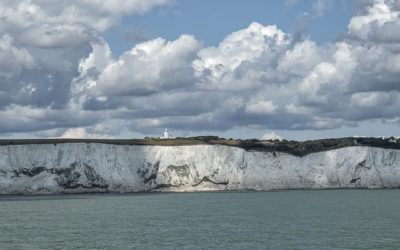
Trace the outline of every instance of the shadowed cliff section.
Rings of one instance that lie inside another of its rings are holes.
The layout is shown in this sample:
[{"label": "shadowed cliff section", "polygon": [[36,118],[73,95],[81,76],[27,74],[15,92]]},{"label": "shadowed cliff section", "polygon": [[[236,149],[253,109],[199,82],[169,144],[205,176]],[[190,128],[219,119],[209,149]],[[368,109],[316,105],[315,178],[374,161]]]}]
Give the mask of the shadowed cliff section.
[{"label": "shadowed cliff section", "polygon": [[220,138],[216,136],[200,136],[196,137],[188,137],[186,138],[180,137],[173,139],[160,139],[156,138],[136,139],[14,139],[10,140],[4,139],[0,139],[0,146],[38,144],[55,144],[53,145],[68,143],[95,143],[121,145],[137,145],[160,146],[179,146],[202,145],[221,145],[241,148],[250,151],[272,152],[274,155],[279,152],[287,153],[297,156],[304,156],[313,153],[354,146],[362,146],[375,147],[389,149],[396,149],[400,150],[400,140],[393,137],[385,138],[359,137],[336,138],[332,139],[325,139],[302,141],[292,141],[284,140],[280,141],[276,140],[274,141],[270,140],[266,141],[255,139],[230,139]]},{"label": "shadowed cliff section", "polygon": [[[75,162],[68,167],[62,168],[47,168],[43,166],[38,167],[26,168],[20,168],[12,171],[13,175],[11,178],[17,178],[23,176],[34,177],[41,174],[45,173],[55,175],[55,179],[58,185],[67,189],[71,189],[84,188],[89,189],[94,188],[98,188],[107,190],[108,186],[106,182],[96,171],[93,167],[85,163]],[[86,181],[86,185],[79,183],[79,180],[82,174],[76,168],[82,168]]]}]

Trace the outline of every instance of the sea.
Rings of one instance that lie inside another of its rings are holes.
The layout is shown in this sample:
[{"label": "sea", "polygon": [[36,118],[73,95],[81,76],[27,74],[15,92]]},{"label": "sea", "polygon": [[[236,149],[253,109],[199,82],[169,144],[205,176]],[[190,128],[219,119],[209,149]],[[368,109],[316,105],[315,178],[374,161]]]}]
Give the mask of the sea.
[{"label": "sea", "polygon": [[330,190],[308,191],[295,190],[291,191],[259,192],[215,192],[167,193],[98,194],[58,195],[9,196],[0,196],[0,249],[308,249],[400,249],[400,190]]}]

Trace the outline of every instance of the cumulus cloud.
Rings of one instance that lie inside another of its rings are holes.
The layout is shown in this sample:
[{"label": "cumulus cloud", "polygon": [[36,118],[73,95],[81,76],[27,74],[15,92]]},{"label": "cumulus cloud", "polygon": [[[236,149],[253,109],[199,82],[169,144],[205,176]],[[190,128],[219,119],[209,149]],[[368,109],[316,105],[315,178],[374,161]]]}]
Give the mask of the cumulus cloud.
[{"label": "cumulus cloud", "polygon": [[4,34],[0,39],[0,77],[7,79],[15,75],[19,75],[23,69],[29,70],[35,68],[35,61],[31,54],[24,48],[15,47],[14,43],[14,39],[8,34]]},{"label": "cumulus cloud", "polygon": [[[136,13],[142,13],[150,9],[155,6],[167,4],[169,0],[152,0],[140,1],[136,0],[118,1],[99,1],[95,0],[73,1],[63,0],[59,1],[43,0],[5,0],[0,3],[0,18],[1,24],[0,29],[3,34],[1,45],[6,46],[14,45],[21,48],[18,56],[24,57],[28,64],[33,59],[29,57],[29,53],[34,54],[34,57],[39,65],[44,66],[64,61],[71,67],[77,67],[77,60],[71,60],[78,57],[78,61],[87,56],[91,49],[91,44],[95,43],[101,39],[101,33],[116,23],[121,16]],[[64,56],[70,54],[78,54],[70,59]],[[11,49],[1,48],[8,51],[17,52],[17,49]],[[36,58],[39,55],[44,55],[40,58]],[[62,52],[62,57],[57,54]],[[60,49],[60,52],[54,49]]]},{"label": "cumulus cloud", "polygon": [[114,1],[93,1],[87,0],[78,2],[62,1],[56,4],[51,0],[7,1],[8,5],[0,3],[0,18],[4,21],[0,27],[4,34],[0,39],[0,115],[5,118],[0,123],[0,130],[4,132],[37,131],[38,135],[70,136],[77,137],[117,136],[119,131],[154,133],[165,127],[180,131],[224,131],[235,128],[278,129],[302,130],[307,129],[322,130],[344,126],[355,126],[362,121],[373,120],[395,123],[400,120],[399,100],[400,84],[400,21],[398,0],[374,0],[362,5],[359,13],[349,21],[347,36],[335,43],[317,44],[308,37],[287,34],[275,26],[252,23],[246,28],[227,35],[217,46],[203,47],[199,39],[189,35],[182,35],[171,41],[159,38],[139,43],[117,58],[113,57],[110,48],[102,37],[102,32],[117,22],[121,15],[144,12],[155,6],[166,4],[166,1],[127,1],[118,6],[108,6]]},{"label": "cumulus cloud", "polygon": [[168,42],[164,39],[159,38],[138,44],[129,51],[125,52],[120,58],[106,67],[98,77],[95,88],[93,88],[95,95],[103,96],[122,95],[129,95],[136,96],[147,95],[162,91],[166,91],[171,88],[182,88],[191,83],[193,72],[190,62],[194,59],[199,47],[199,43],[193,36],[183,35],[173,42]]},{"label": "cumulus cloud", "polygon": [[389,0],[375,0],[372,5],[366,5],[365,10],[366,14],[358,16],[352,18],[348,26],[350,35],[362,40],[374,41],[381,42],[400,42],[400,36],[399,32],[400,28],[400,23],[399,19],[400,11],[398,8],[399,3],[397,0],[393,1]]},{"label": "cumulus cloud", "polygon": [[[22,0],[5,0],[0,3],[0,45],[0,111],[5,115],[0,123],[0,131],[4,133],[8,132],[31,131],[61,127],[68,127],[92,123],[96,123],[99,119],[91,119],[90,123],[86,118],[80,116],[81,110],[72,110],[78,106],[72,104],[71,100],[78,98],[74,83],[77,76],[88,78],[83,82],[89,82],[89,76],[95,75],[91,71],[95,69],[102,71],[111,59],[111,52],[101,58],[98,47],[105,46],[102,37],[102,33],[118,22],[121,17],[137,13],[143,13],[156,6],[167,4],[168,0],[148,0],[144,1],[128,0],[124,2],[87,0],[82,1]],[[32,117],[32,114],[43,114],[41,119]],[[97,116],[88,116],[93,118]]]},{"label": "cumulus cloud", "polygon": [[57,1],[47,0],[2,0],[0,7],[0,15],[2,20],[18,29],[30,27],[43,24],[49,24],[52,28],[56,27],[60,24],[69,24],[80,25],[92,28],[98,31],[104,31],[116,23],[122,16],[138,13],[143,13],[156,6],[168,4],[170,0],[124,0],[126,1],[110,0],[105,1],[99,0],[85,0],[79,1],[61,0]]},{"label": "cumulus cloud", "polygon": [[[252,88],[263,83],[259,81],[261,77],[272,78],[276,77],[273,72],[265,72],[278,62],[280,55],[286,51],[290,43],[290,37],[275,26],[264,26],[258,23],[253,23],[247,28],[233,33],[229,35],[216,47],[205,48],[200,50],[198,54],[199,58],[193,62],[193,66],[196,71],[196,76],[199,80],[199,87],[207,89],[234,90],[240,90]],[[265,71],[263,75],[260,75],[259,70]]]}]

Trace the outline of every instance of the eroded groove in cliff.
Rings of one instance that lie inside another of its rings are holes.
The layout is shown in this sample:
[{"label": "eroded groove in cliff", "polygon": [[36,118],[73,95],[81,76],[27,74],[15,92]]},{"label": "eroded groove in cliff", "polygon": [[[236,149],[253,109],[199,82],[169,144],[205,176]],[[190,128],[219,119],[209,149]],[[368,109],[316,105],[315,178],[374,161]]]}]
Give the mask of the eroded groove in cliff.
[{"label": "eroded groove in cliff", "polygon": [[155,190],[165,188],[170,188],[172,187],[177,188],[185,185],[183,184],[176,185],[170,184],[158,184],[153,188],[149,190]]},{"label": "eroded groove in cliff", "polygon": [[358,178],[353,178],[350,182],[350,184],[354,184],[358,181],[362,179],[360,177]]},{"label": "eroded groove in cliff", "polygon": [[229,184],[229,180],[224,182],[217,182],[213,181],[207,177],[206,176],[204,177],[197,183],[190,186],[195,187],[200,185],[204,183],[204,182],[208,182],[216,185],[227,185]]}]

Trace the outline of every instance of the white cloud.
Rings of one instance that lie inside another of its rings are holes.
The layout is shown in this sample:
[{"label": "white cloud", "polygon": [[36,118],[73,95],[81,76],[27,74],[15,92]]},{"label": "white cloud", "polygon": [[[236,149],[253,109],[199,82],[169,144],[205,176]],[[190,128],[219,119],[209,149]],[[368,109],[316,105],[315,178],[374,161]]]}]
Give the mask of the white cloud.
[{"label": "white cloud", "polygon": [[[332,44],[318,45],[309,39],[297,40],[273,26],[266,26],[253,22],[248,28],[229,34],[217,47],[208,47],[190,46],[190,56],[182,60],[178,59],[172,60],[175,50],[180,50],[179,46],[169,48],[168,57],[163,57],[166,44],[174,43],[159,39],[139,44],[105,69],[93,89],[103,89],[99,92],[109,97],[104,103],[91,99],[84,105],[93,109],[104,107],[108,109],[115,107],[127,109],[136,117],[133,122],[138,130],[146,131],[145,123],[155,128],[166,126],[185,129],[228,129],[233,127],[248,126],[262,128],[299,129],[329,129],[349,125],[353,126],[366,119],[383,119],[389,115],[394,116],[399,115],[399,111],[395,111],[394,93],[387,102],[381,95],[377,100],[365,97],[372,91],[386,93],[387,90],[396,92],[396,76],[400,74],[397,65],[398,50],[393,45],[389,46],[378,41],[372,44],[367,45],[357,40],[348,39]],[[163,83],[168,77],[159,74],[168,62],[179,63],[179,70],[185,69],[185,84],[172,87]],[[141,73],[130,77],[127,68],[132,68],[132,73],[139,69]],[[375,105],[374,109],[365,109],[366,104]],[[384,108],[390,112],[377,112]],[[137,96],[134,101],[129,96]],[[127,96],[121,99],[120,95]]]},{"label": "white cloud", "polygon": [[395,9],[395,1],[381,0],[374,0],[372,5],[366,5],[367,14],[358,16],[352,18],[348,26],[349,30],[349,34],[363,40],[372,40],[388,42],[400,42],[400,36],[399,32],[400,28],[400,23],[399,19],[400,11]]},{"label": "white cloud", "polygon": [[27,50],[23,48],[19,48],[15,47],[14,43],[14,39],[8,34],[4,34],[0,39],[0,77],[10,78],[14,75],[19,75],[23,69],[33,69],[35,66],[35,60]]},{"label": "white cloud", "polygon": [[142,43],[137,45],[129,51],[124,53],[118,60],[108,65],[100,75],[95,88],[93,90],[96,95],[146,95],[173,88],[180,88],[193,83],[186,80],[192,80],[192,71],[190,64],[194,57],[199,47],[199,43],[193,36],[183,35],[173,42],[167,42],[166,40],[159,38]]},{"label": "white cloud", "polygon": [[[77,86],[70,84],[80,72],[82,77],[88,78],[94,76],[88,72],[88,65],[95,59],[97,70],[103,71],[97,48],[103,44],[102,33],[120,20],[123,16],[138,13],[143,13],[156,6],[167,4],[168,0],[149,0],[141,1],[135,0],[117,1],[77,1],[61,0],[57,1],[49,0],[2,0],[0,6],[0,111],[12,106],[25,106],[35,108],[64,110],[69,106],[71,97],[76,100],[78,91],[71,91]],[[81,63],[82,59],[88,56],[94,47],[96,55],[94,59],[90,58]],[[103,58],[108,65],[111,52]],[[89,83],[89,79],[80,81]],[[27,126],[27,129],[35,126]]]},{"label": "white cloud", "polygon": [[251,66],[258,66],[261,59],[266,66],[274,63],[279,54],[285,51],[290,42],[287,35],[275,26],[264,26],[258,23],[252,23],[248,28],[235,32],[229,35],[216,47],[205,48],[198,52],[199,59],[193,61],[193,66],[196,71],[196,76],[201,78],[201,87],[209,89],[236,89],[250,88],[255,85],[243,78],[255,76],[258,77],[257,69]]},{"label": "white cloud", "polygon": [[[0,19],[1,21],[0,30],[3,35],[0,42],[3,50],[9,51],[14,54],[14,57],[22,58],[26,61],[33,61],[32,56],[43,67],[58,65],[67,64],[69,68],[78,67],[77,63],[90,52],[90,44],[101,41],[101,33],[116,23],[122,16],[137,13],[142,13],[147,11],[156,6],[168,4],[169,0],[148,0],[142,1],[136,0],[116,1],[112,0],[106,1],[89,0],[79,1],[59,0],[61,1],[45,0],[3,0],[0,4]],[[61,70],[65,70],[66,66],[60,66]],[[74,55],[65,57],[65,53]],[[59,58],[59,54],[62,54],[63,59]],[[0,64],[4,61],[1,57]],[[6,45],[11,48],[5,48]]]},{"label": "white cloud", "polygon": [[394,123],[400,120],[399,100],[400,52],[399,5],[394,1],[375,0],[349,22],[347,37],[335,43],[319,44],[306,37],[298,37],[287,34],[273,25],[251,24],[247,28],[228,34],[216,47],[202,47],[200,42],[191,35],[183,35],[172,41],[159,38],[137,44],[117,58],[113,57],[110,49],[101,34],[125,15],[147,11],[153,7],[168,3],[162,0],[146,1],[133,0],[113,5],[116,1],[76,1],[24,0],[18,1],[4,0],[0,5],[0,30],[3,34],[0,38],[0,132],[36,131],[40,134],[80,137],[116,136],[119,131],[129,130],[136,132],[152,133],[166,127],[176,130],[210,131],[237,128],[282,129],[328,129],[343,126],[355,126],[359,122],[370,120],[380,120]]},{"label": "white cloud", "polygon": [[102,32],[109,28],[117,22],[122,16],[138,13],[144,13],[154,7],[168,4],[170,0],[126,0],[122,1],[116,0],[84,0],[80,1],[60,0],[56,1],[50,0],[2,0],[0,7],[0,15],[6,22],[15,27],[24,28],[41,24],[50,24],[54,27],[60,24],[81,24],[96,30]]},{"label": "white cloud", "polygon": [[92,51],[87,58],[83,59],[80,64],[79,67],[79,72],[84,75],[87,75],[91,73],[89,71],[94,69],[98,72],[102,72],[107,66],[113,62],[112,59],[112,54],[111,50],[109,46],[106,42],[102,41],[101,43],[92,43]]},{"label": "white cloud", "polygon": [[316,65],[322,61],[321,57],[324,50],[318,47],[314,42],[307,39],[303,41],[298,43],[291,49],[287,50],[280,60],[277,69],[281,72],[285,74],[291,74],[299,76],[303,76],[312,70]]}]

